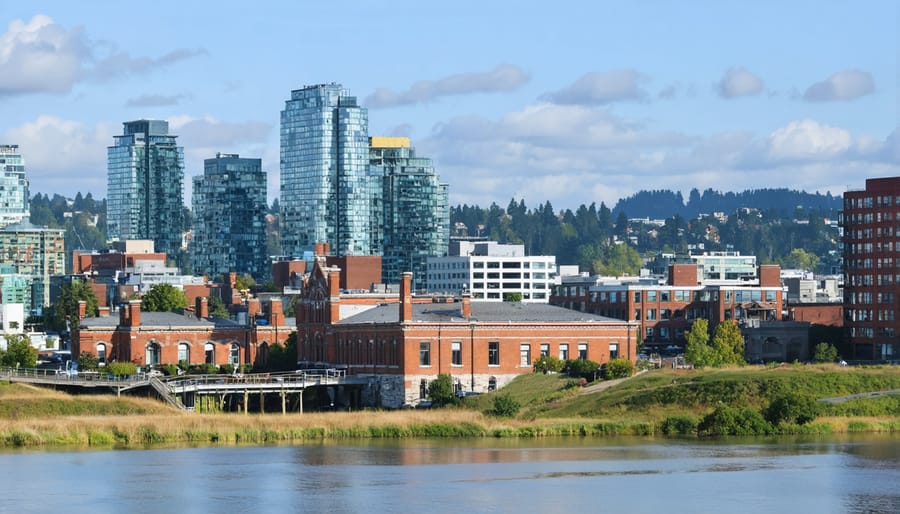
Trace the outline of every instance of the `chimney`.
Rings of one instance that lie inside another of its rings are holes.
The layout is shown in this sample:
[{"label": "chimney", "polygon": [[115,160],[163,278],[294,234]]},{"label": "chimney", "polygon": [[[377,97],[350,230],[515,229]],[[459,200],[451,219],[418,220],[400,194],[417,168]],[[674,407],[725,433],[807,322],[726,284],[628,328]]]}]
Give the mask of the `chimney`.
[{"label": "chimney", "polygon": [[229,272],[228,277],[228,283],[230,288],[233,289],[236,287],[237,272]]},{"label": "chimney", "polygon": [[412,272],[404,272],[401,274],[400,287],[400,301],[399,322],[403,323],[412,321],[412,303],[411,288]]},{"label": "chimney", "polygon": [[274,298],[270,300],[269,307],[269,319],[270,325],[277,327],[285,324],[285,318],[281,299],[276,299]]},{"label": "chimney", "polygon": [[195,312],[196,316],[200,319],[204,319],[209,317],[208,301],[206,297],[197,297],[195,303]]},{"label": "chimney", "polygon": [[141,308],[140,310],[141,300],[132,300],[128,302],[127,309],[127,321],[126,326],[131,327],[139,327],[141,319]]},{"label": "chimney", "polygon": [[247,300],[248,317],[252,318],[261,312],[260,303],[259,298],[251,298]]},{"label": "chimney", "polygon": [[463,318],[468,319],[471,317],[471,293],[467,292],[462,294],[462,305],[461,309]]},{"label": "chimney", "polygon": [[341,301],[340,290],[340,269],[336,268],[331,268],[328,272],[329,304],[329,307],[327,323],[334,323],[340,320],[340,305]]},{"label": "chimney", "polygon": [[79,300],[78,303],[78,317],[80,321],[86,317],[86,304],[87,302],[83,300]]}]

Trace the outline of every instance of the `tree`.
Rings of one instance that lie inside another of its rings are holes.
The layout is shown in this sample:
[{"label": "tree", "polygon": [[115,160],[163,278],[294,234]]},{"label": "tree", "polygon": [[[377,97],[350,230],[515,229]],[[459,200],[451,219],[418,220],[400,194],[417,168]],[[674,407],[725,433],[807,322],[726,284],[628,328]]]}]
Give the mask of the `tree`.
[{"label": "tree", "polygon": [[238,290],[249,290],[253,288],[256,284],[256,283],[252,276],[248,274],[244,274],[236,277],[235,284],[235,288]]},{"label": "tree", "polygon": [[712,351],[708,344],[709,339],[708,324],[708,320],[700,318],[694,321],[691,327],[685,334],[686,341],[685,360],[689,363],[696,367],[703,367],[712,365]]},{"label": "tree", "polygon": [[451,375],[447,374],[439,374],[437,378],[429,384],[427,392],[428,398],[432,401],[434,406],[440,407],[453,404],[457,401],[453,389],[453,384]]},{"label": "tree", "polygon": [[510,292],[504,294],[503,302],[509,302],[516,303],[522,301],[522,294],[518,292]]},{"label": "tree", "polygon": [[733,365],[744,365],[744,342],[743,337],[737,324],[728,321],[724,321],[717,324],[714,336],[712,342],[712,347],[716,355],[716,366]]},{"label": "tree", "polygon": [[33,368],[37,366],[38,350],[32,346],[30,340],[27,336],[15,334],[5,335],[7,343],[7,350],[2,355],[0,359],[0,363],[5,366],[14,367]]},{"label": "tree", "polygon": [[820,342],[815,347],[813,360],[820,363],[827,362],[834,362],[838,360],[839,356],[837,348],[826,342]]},{"label": "tree", "polygon": [[82,351],[79,355],[77,361],[78,365],[78,369],[82,371],[96,371],[99,367],[98,358],[93,353]]},{"label": "tree", "polygon": [[92,317],[98,315],[98,302],[95,294],[87,282],[74,280],[71,282],[63,285],[57,298],[49,313],[48,323],[51,327],[63,332],[77,326],[79,322],[79,301],[86,301],[85,316]]},{"label": "tree", "polygon": [[814,271],[817,269],[819,262],[819,257],[812,253],[800,248],[796,248],[791,251],[789,255],[782,259],[782,263],[785,268],[800,269]]},{"label": "tree", "polygon": [[208,300],[209,317],[229,318],[230,314],[223,302],[218,296],[210,296]]},{"label": "tree", "polygon": [[634,372],[634,365],[630,360],[622,358],[614,358],[607,363],[605,369],[605,378],[610,380],[631,377]]},{"label": "tree", "polygon": [[765,412],[765,419],[774,425],[784,422],[798,424],[805,424],[814,420],[817,416],[819,412],[819,405],[817,400],[812,396],[806,394],[794,393],[789,393],[778,397],[773,400]]},{"label": "tree", "polygon": [[515,417],[518,413],[521,407],[520,403],[514,399],[508,394],[502,394],[495,397],[493,403],[493,407],[489,412],[489,414],[499,417]]},{"label": "tree", "polygon": [[183,291],[167,283],[161,283],[153,286],[143,295],[141,308],[145,311],[152,312],[166,312],[187,307],[187,299]]}]

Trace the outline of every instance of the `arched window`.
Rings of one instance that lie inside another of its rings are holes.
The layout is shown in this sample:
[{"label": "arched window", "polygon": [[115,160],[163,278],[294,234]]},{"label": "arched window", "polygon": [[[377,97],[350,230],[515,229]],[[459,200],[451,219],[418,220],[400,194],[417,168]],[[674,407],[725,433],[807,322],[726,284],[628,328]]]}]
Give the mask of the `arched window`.
[{"label": "arched window", "polygon": [[269,350],[269,346],[267,342],[263,342],[258,348],[257,357],[257,362],[262,366],[266,366],[268,362]]},{"label": "arched window", "polygon": [[178,344],[178,362],[182,363],[190,364],[190,347],[188,343],[184,342]]},{"label": "arched window", "polygon": [[230,347],[229,361],[231,365],[238,366],[240,363],[240,348],[238,344],[232,343]]},{"label": "arched window", "polygon": [[101,342],[96,345],[97,361],[99,365],[105,365],[106,361],[107,345]]},{"label": "arched window", "polygon": [[155,342],[149,342],[146,347],[145,363],[148,365],[156,365],[160,364],[160,345]]},{"label": "arched window", "polygon": [[213,343],[207,342],[205,345],[205,363],[210,364],[215,364],[215,347]]}]

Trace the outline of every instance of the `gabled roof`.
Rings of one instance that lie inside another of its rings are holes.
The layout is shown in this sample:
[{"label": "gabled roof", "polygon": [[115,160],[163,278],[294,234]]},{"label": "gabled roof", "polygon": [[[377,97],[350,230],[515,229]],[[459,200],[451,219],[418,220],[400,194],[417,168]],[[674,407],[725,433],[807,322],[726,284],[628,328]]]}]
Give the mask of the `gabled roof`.
[{"label": "gabled roof", "polygon": [[[472,301],[471,306],[471,316],[468,320],[461,316],[461,303],[412,304],[412,321],[417,322],[440,323],[458,323],[463,324],[471,322],[560,323],[605,322],[627,323],[621,320],[577,311],[547,304],[508,302],[484,302]],[[400,304],[394,303],[379,306],[338,321],[335,325],[398,323]]]}]

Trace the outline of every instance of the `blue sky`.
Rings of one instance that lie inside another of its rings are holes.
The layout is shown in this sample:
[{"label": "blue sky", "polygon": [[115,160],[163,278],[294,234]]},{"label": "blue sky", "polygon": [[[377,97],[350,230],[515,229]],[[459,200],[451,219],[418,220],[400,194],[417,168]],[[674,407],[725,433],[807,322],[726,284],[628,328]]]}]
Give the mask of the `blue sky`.
[{"label": "blue sky", "polygon": [[202,174],[202,160],[223,152],[261,158],[269,176],[269,199],[278,197],[279,115],[292,89],[324,82],[340,82],[369,109],[370,135],[407,135],[419,154],[433,158],[442,180],[450,185],[451,204],[506,205],[511,198],[523,199],[530,208],[549,200],[556,210],[602,201],[608,204],[642,189],[737,191],[770,186],[836,193],[864,187],[864,178],[900,175],[898,80],[900,10],[896,1],[686,2],[651,1],[455,2],[221,2],[159,0],[147,3],[0,0],[0,144],[18,144],[25,157],[33,192],[106,196],[106,150],[125,121],[144,118],[166,119],[186,150],[186,190],[193,175]]}]

